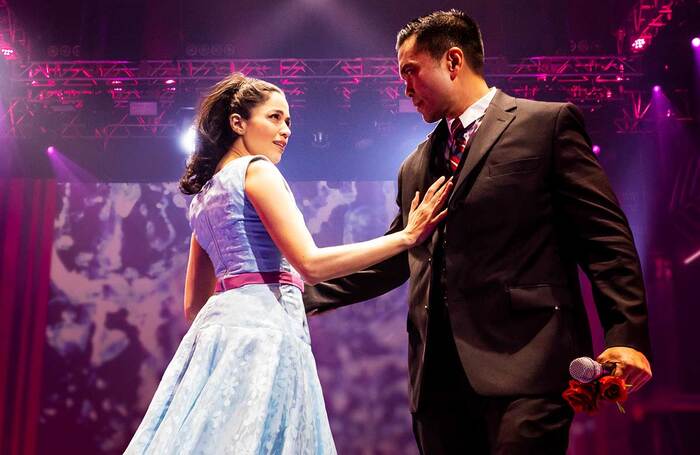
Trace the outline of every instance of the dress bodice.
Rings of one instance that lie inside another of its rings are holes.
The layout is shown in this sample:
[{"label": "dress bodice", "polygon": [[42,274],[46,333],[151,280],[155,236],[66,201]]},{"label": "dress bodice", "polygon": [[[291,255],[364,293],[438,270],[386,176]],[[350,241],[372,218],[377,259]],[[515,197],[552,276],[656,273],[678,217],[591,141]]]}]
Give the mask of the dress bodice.
[{"label": "dress bodice", "polygon": [[215,273],[218,278],[247,272],[292,271],[292,267],[283,256],[271,238],[252,204],[245,194],[245,178],[248,166],[253,161],[266,158],[262,156],[245,156],[231,161],[212,177],[192,200],[189,209],[189,222],[199,243],[209,256],[214,266]]}]

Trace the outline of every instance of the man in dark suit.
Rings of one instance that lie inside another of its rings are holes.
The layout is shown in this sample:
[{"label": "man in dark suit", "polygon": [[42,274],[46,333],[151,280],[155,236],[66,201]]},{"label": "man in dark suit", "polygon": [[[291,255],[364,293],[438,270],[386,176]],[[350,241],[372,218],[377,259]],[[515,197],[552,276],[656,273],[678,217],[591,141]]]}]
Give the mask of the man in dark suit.
[{"label": "man in dark suit", "polygon": [[455,11],[433,13],[413,21],[398,33],[397,46],[400,74],[406,85],[406,92],[426,122],[440,122],[431,134],[402,164],[398,179],[398,214],[389,232],[403,228],[415,191],[423,192],[441,175],[453,175],[454,185],[445,222],[427,243],[356,274],[307,288],[305,299],[309,313],[319,312],[375,297],[404,283],[410,277],[408,329],[411,409],[418,446],[423,454],[497,453],[502,454],[565,454],[573,413],[560,396],[567,384],[569,362],[579,356],[592,355],[591,335],[579,287],[577,264],[590,279],[607,346],[597,360],[616,363],[615,374],[623,377],[633,392],[651,377],[645,295],[639,262],[629,226],[606,177],[592,152],[579,110],[571,104],[539,102],[514,98],[485,84],[483,44],[477,24],[465,14]]}]

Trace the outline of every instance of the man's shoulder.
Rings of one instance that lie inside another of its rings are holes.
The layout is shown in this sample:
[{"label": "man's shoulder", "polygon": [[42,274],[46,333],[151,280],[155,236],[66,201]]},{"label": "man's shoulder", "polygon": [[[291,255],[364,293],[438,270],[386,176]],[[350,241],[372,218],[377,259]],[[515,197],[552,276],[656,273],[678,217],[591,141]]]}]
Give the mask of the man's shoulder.
[{"label": "man's shoulder", "polygon": [[543,113],[557,113],[565,106],[571,104],[566,102],[555,102],[534,100],[523,98],[514,98],[518,111],[522,112]]},{"label": "man's shoulder", "polygon": [[426,151],[426,148],[430,145],[428,144],[430,137],[428,136],[416,146],[412,152],[404,159],[401,165],[401,170],[412,167],[415,164],[420,161],[420,159]]},{"label": "man's shoulder", "polygon": [[516,107],[515,112],[517,116],[527,120],[546,124],[558,121],[561,114],[572,115],[575,117],[583,117],[580,109],[570,102],[561,102],[541,101],[522,98],[513,98],[513,103]]}]

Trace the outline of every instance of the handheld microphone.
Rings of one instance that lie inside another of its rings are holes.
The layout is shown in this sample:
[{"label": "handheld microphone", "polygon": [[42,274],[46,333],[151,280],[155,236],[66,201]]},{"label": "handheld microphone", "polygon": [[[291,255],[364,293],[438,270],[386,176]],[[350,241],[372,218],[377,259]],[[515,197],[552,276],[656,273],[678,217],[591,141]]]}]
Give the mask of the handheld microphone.
[{"label": "handheld microphone", "polygon": [[569,370],[571,377],[583,383],[588,383],[597,379],[602,376],[611,375],[615,368],[615,363],[610,363],[600,364],[600,363],[588,357],[580,357],[575,359],[570,363]]}]

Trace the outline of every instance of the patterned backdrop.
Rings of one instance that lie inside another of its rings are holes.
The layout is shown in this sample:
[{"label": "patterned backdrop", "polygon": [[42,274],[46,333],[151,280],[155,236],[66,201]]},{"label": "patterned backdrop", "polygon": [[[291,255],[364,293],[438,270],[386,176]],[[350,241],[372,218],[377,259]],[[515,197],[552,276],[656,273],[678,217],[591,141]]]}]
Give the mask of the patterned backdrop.
[{"label": "patterned backdrop", "polygon": [[[65,183],[59,185],[51,266],[51,291],[46,332],[46,350],[40,418],[39,453],[120,454],[137,427],[164,370],[186,329],[181,307],[190,230],[184,214],[189,201],[179,193],[176,184],[85,184]],[[313,346],[338,452],[342,454],[416,454],[408,410],[406,377],[406,290],[405,286],[377,299],[310,319]],[[320,246],[360,241],[382,234],[396,212],[394,182],[298,182],[291,185],[308,226]]]}]

